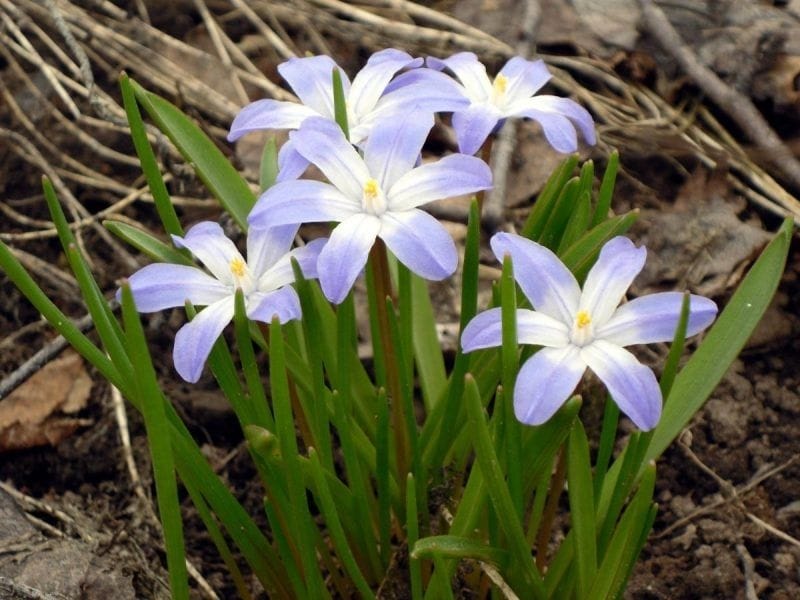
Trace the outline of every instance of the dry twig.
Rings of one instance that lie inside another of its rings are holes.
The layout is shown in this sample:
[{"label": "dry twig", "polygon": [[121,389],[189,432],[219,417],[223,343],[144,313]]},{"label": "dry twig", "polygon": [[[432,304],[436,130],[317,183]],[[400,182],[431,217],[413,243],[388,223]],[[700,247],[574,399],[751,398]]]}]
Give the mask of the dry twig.
[{"label": "dry twig", "polygon": [[727,84],[710,69],[700,63],[696,56],[683,41],[662,10],[651,0],[639,0],[645,24],[649,32],[655,37],[665,50],[675,58],[683,69],[701,89],[732,118],[745,134],[759,149],[767,161],[771,162],[796,189],[800,190],[800,162],[769,125],[766,120],[750,99]]}]

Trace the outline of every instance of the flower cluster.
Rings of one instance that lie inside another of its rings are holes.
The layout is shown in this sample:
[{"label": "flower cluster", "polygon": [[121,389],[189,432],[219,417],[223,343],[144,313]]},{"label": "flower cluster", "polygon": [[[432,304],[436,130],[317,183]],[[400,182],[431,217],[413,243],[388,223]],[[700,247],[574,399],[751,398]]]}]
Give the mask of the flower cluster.
[{"label": "flower cluster", "polygon": [[[570,99],[536,94],[551,76],[543,62],[512,58],[492,80],[474,54],[461,52],[446,59],[416,58],[390,48],[374,54],[352,81],[327,55],[292,59],[277,68],[302,103],[261,100],[246,106],[233,121],[228,138],[232,141],[251,131],[266,129],[290,129],[288,142],[280,149],[278,182],[262,194],[248,218],[247,261],[215,223],[200,223],[173,243],[189,250],[209,270],[173,264],[153,264],[132,275],[129,283],[140,311],[155,311],[190,303],[207,307],[177,332],[173,354],[177,371],[187,381],[197,381],[214,342],[234,314],[235,292],[243,291],[248,318],[266,322],[277,316],[281,322],[300,318],[300,304],[292,286],[291,258],[297,260],[306,278],[318,278],[324,295],[335,304],[345,300],[378,237],[401,263],[423,278],[439,281],[453,274],[458,263],[456,247],[443,225],[419,207],[436,200],[490,189],[492,181],[490,167],[474,155],[509,116],[537,120],[548,142],[559,152],[574,152],[578,146],[578,131],[588,144],[595,143],[594,124],[588,112]],[[521,368],[514,396],[518,419],[534,425],[547,420],[575,387],[587,365],[605,382],[616,402],[643,429],[650,429],[658,419],[661,401],[654,375],[621,346],[671,338],[679,313],[681,294],[663,294],[637,300],[615,309],[644,260],[644,253],[622,237],[607,243],[582,292],[573,276],[550,251],[530,241],[507,234],[497,234],[491,244],[498,258],[510,253],[520,285],[536,310],[519,310],[518,342],[546,346]],[[422,165],[421,150],[439,112],[450,112],[460,152]],[[499,308],[478,315],[463,332],[464,351],[499,345],[501,333]],[[336,223],[329,238],[290,250],[300,223]],[[717,310],[711,301],[692,296],[690,334],[707,326]],[[338,71],[342,84],[349,137],[335,120],[334,75]],[[310,164],[319,168],[327,182],[300,178]]]}]

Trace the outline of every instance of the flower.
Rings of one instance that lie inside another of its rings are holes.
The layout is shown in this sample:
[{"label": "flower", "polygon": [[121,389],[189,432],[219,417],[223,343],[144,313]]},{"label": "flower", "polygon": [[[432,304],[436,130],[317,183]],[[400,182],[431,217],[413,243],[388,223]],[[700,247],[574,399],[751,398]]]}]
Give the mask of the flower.
[{"label": "flower", "polygon": [[427,279],[440,280],[453,273],[457,265],[457,253],[454,243],[441,223],[417,207],[431,201],[485,189],[491,187],[491,171],[484,162],[474,157],[457,154],[415,168],[424,142],[434,122],[432,114],[426,111],[412,110],[394,119],[380,120],[365,143],[363,159],[334,122],[321,118],[309,118],[289,137],[295,149],[324,173],[330,183],[307,180],[292,180],[278,183],[262,194],[248,218],[251,227],[279,226],[309,222],[339,222],[320,254],[317,268],[322,289],[328,299],[337,304],[343,300],[366,263],[369,251],[379,236],[400,261],[417,274]]},{"label": "flower", "polygon": [[247,262],[231,240],[226,237],[218,223],[202,222],[192,227],[184,237],[172,236],[176,246],[189,249],[208,269],[211,275],[195,266],[160,263],[145,266],[130,277],[129,282],[137,309],[141,312],[152,312],[184,305],[186,301],[206,307],[177,332],[173,352],[175,367],[182,378],[193,383],[199,380],[205,362],[216,339],[233,317],[236,289],[242,289],[248,318],[269,323],[275,315],[283,323],[301,316],[299,300],[295,291],[289,284],[295,281],[290,259],[295,257],[307,278],[316,277],[316,261],[325,239],[315,240],[305,246],[289,251],[296,227],[250,230],[247,240]]},{"label": "flower", "polygon": [[[341,74],[351,140],[358,145],[364,141],[377,120],[400,111],[407,112],[410,102],[431,111],[450,111],[466,105],[466,100],[458,96],[455,85],[450,78],[430,69],[416,69],[422,65],[422,58],[415,59],[406,53],[395,49],[386,49],[372,55],[365,66],[355,77],[352,82],[330,57],[324,55],[290,59],[277,67],[279,72],[298,96],[302,104],[268,99],[259,100],[248,105],[234,118],[228,137],[231,142],[249,132],[264,129],[297,129],[306,118],[319,115],[334,121],[334,107],[332,73],[337,68]],[[388,84],[399,71],[407,68],[423,71],[412,81],[394,86],[391,93],[385,93]],[[287,155],[287,159],[298,157]]]},{"label": "flower", "polygon": [[[652,370],[638,361],[624,346],[672,340],[680,317],[683,295],[678,292],[665,292],[644,296],[618,306],[630,284],[643,267],[646,257],[646,248],[636,248],[628,238],[615,237],[604,245],[596,263],[588,274],[582,291],[573,275],[551,250],[522,237],[506,233],[498,233],[490,240],[495,257],[501,260],[506,254],[511,256],[517,282],[535,310],[517,309],[517,334],[519,343],[544,346],[523,364],[518,374],[514,392],[514,407],[517,418],[523,423],[537,425],[546,422],[574,391],[587,366],[604,382],[617,405],[642,430],[651,430],[659,420],[662,403],[661,391]],[[494,308],[477,315],[463,331],[462,346],[465,352],[501,345],[501,308]],[[716,303],[707,298],[691,294],[690,299],[687,336],[695,335],[710,325],[717,313]]]},{"label": "flower", "polygon": [[537,121],[542,127],[545,137],[554,149],[564,154],[577,151],[577,137],[576,128],[580,130],[586,142],[593,145],[596,141],[592,117],[586,109],[570,99],[549,95],[533,96],[552,76],[542,60],[529,61],[519,57],[512,57],[492,80],[487,76],[485,67],[473,52],[460,52],[444,60],[430,57],[426,61],[427,66],[437,70],[449,69],[461,81],[460,92],[470,103],[468,107],[454,112],[452,122],[461,152],[475,154],[491,133],[508,117],[526,117]]}]

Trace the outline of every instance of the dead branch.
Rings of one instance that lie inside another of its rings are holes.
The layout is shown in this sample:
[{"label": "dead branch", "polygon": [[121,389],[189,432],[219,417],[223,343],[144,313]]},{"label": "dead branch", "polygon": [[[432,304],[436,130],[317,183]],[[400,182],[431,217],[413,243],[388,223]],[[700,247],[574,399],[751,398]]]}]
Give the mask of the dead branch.
[{"label": "dead branch", "polygon": [[682,68],[703,91],[723,110],[727,113],[761,152],[765,160],[773,164],[780,172],[796,189],[800,190],[800,163],[767,122],[751,100],[727,84],[710,69],[701,64],[690,48],[685,44],[664,13],[652,0],[639,0],[646,28],[668,53],[674,57]]}]

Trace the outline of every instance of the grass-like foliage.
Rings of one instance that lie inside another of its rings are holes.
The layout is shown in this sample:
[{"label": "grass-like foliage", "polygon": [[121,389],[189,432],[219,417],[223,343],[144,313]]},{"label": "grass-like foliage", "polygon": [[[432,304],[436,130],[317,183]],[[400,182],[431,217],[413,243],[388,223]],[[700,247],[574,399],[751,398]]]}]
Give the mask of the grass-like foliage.
[{"label": "grass-like foliage", "polygon": [[[657,459],[709,396],[761,318],[777,286],[787,254],[792,226],[787,220],[752,267],[688,360],[683,360],[684,339],[710,326],[717,307],[708,299],[673,292],[619,304],[646,254],[623,237],[637,215],[610,212],[619,157],[613,153],[597,187],[593,165],[570,154],[551,176],[517,235],[502,233],[490,240],[502,270],[490,307],[478,306],[479,201],[472,203],[462,262],[443,227],[417,206],[446,196],[479,193],[491,185],[489,167],[471,154],[506,116],[535,118],[558,150],[575,149],[577,131],[589,142],[595,137],[588,113],[552,96],[532,96],[548,77],[542,63],[509,62],[492,82],[470,78],[478,62],[459,54],[424,70],[420,60],[389,50],[351,81],[329,60],[294,59],[281,70],[306,105],[247,107],[234,124],[235,137],[260,127],[293,128],[288,148],[265,147],[259,196],[189,116],[123,75],[120,82],[132,136],[166,236],[158,238],[120,222],[106,222],[109,230],[157,262],[122,281],[120,315],[115,314],[80,253],[50,182],[42,182],[53,222],[96,329],[97,341],[83,335],[51,301],[1,242],[0,268],[52,325],[143,415],[148,437],[173,598],[189,597],[179,497],[186,495],[198,511],[242,598],[252,598],[244,573],[253,573],[271,598],[375,597],[380,586],[401,586],[414,599],[451,598],[455,574],[465,560],[480,564],[468,584],[526,598],[619,598],[655,519],[654,487]],[[138,313],[170,308],[186,310],[186,322],[177,336],[174,360],[180,376],[192,382],[208,369],[238,418],[264,492],[264,532],[207,462],[158,381]],[[224,209],[248,236],[244,254],[211,223],[186,229],[174,208],[144,127],[143,114],[169,138]],[[445,361],[426,280],[446,277],[460,269],[461,334],[454,358]],[[461,150],[435,163],[416,164],[436,109],[451,112]],[[659,380],[623,346],[667,340],[673,344]],[[333,223],[330,238],[289,250],[300,224],[309,221]],[[581,404],[606,402],[599,439],[589,440],[581,418]],[[609,398],[580,397],[575,388],[587,368],[594,370],[609,390]],[[369,370],[358,358],[357,319],[369,319],[373,355]],[[369,313],[357,316],[352,285],[364,271]],[[618,442],[620,414],[628,415],[641,430]],[[310,162],[319,167],[329,182],[298,179]],[[303,77],[319,77],[331,94],[304,84]],[[566,526],[561,544],[553,545],[555,523]],[[392,92],[381,89],[403,69]],[[567,504],[569,519],[557,518]]]}]

